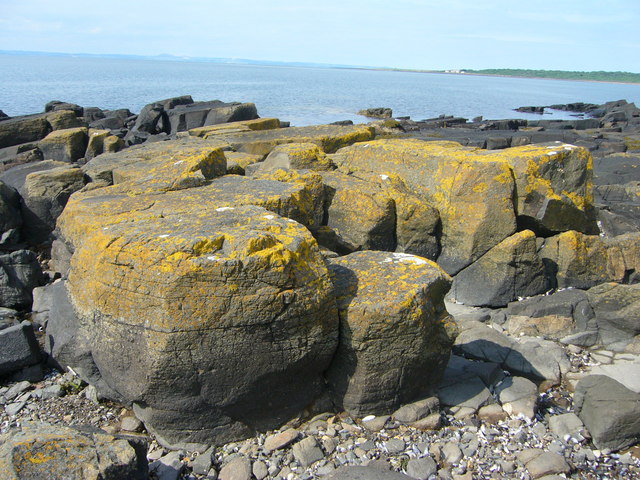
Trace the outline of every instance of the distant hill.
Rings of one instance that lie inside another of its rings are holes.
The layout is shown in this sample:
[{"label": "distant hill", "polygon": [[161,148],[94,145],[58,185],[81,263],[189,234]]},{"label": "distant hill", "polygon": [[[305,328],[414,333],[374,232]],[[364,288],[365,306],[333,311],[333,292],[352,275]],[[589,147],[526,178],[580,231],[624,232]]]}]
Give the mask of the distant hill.
[{"label": "distant hill", "polygon": [[514,77],[541,78],[594,81],[613,82],[640,83],[640,73],[623,72],[589,71],[590,72],[576,71],[546,70],[510,69],[488,69],[478,70],[464,69],[455,72],[468,74],[487,75],[494,75]]}]

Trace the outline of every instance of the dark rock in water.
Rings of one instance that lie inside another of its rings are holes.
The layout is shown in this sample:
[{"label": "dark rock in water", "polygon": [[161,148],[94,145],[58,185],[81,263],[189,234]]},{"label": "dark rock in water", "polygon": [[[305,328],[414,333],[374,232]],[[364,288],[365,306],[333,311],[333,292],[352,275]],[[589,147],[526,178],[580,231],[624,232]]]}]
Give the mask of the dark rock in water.
[{"label": "dark rock in water", "polygon": [[0,255],[0,306],[19,309],[24,308],[30,308],[32,301],[32,289],[43,284],[43,276],[40,264],[35,253],[27,250],[19,250],[8,254]]},{"label": "dark rock in water", "polygon": [[0,180],[0,245],[5,245],[9,243],[15,243],[10,240],[16,240],[19,236],[18,230],[22,224],[22,219],[20,203],[20,197],[17,191]]},{"label": "dark rock in water", "polygon": [[522,106],[524,107],[519,107],[514,110],[516,111],[526,113],[543,114],[545,109],[545,107],[541,106]]},{"label": "dark rock in water", "polygon": [[89,125],[91,128],[115,130],[121,129],[125,127],[128,119],[133,115],[128,109],[117,109],[119,110],[103,111],[105,117],[90,121]]},{"label": "dark rock in water", "polygon": [[584,113],[588,112],[592,112],[599,107],[599,105],[588,103],[578,102],[567,104],[557,104],[547,107],[556,110],[566,111],[573,112],[580,112]]},{"label": "dark rock in water", "polygon": [[129,136],[136,133],[152,134],[165,133],[170,133],[171,129],[168,116],[162,104],[153,103],[145,106],[140,113],[137,118],[134,125],[125,140],[128,140]]},{"label": "dark rock in water", "polygon": [[351,120],[341,120],[343,121],[338,121],[330,123],[330,125],[340,125],[344,126],[348,125],[352,125],[355,123]]},{"label": "dark rock in water", "polygon": [[58,101],[50,101],[45,106],[45,112],[50,112],[54,111],[67,110],[73,111],[78,118],[84,116],[84,108],[76,104]]},{"label": "dark rock in water", "polygon": [[379,118],[383,119],[392,118],[392,108],[378,107],[376,108],[370,108],[358,111],[358,114],[372,118]]},{"label": "dark rock in water", "polygon": [[136,480],[144,480],[148,478],[147,448],[146,443],[137,438],[120,435],[114,437],[99,429],[88,427],[69,427],[39,423],[25,423],[16,429],[12,429],[0,442],[0,464],[5,478],[13,480],[31,480],[47,478],[119,480],[125,479]]},{"label": "dark rock in water", "polygon": [[17,371],[24,367],[34,365],[40,362],[41,357],[39,344],[35,336],[32,324],[27,321],[23,321],[22,323],[0,330],[0,377],[4,376]]},{"label": "dark rock in water", "polygon": [[11,117],[8,116],[8,115],[1,110],[0,111],[0,121],[5,120]]},{"label": "dark rock in water", "polygon": [[[434,263],[420,257],[406,254],[364,251],[331,260],[329,265],[338,301],[340,320],[340,336],[338,348],[327,375],[335,403],[354,415],[389,414],[401,405],[415,400],[438,384],[447,362],[455,330],[444,307],[443,300],[450,283],[449,276]],[[414,339],[409,345],[406,338]]]},{"label": "dark rock in water", "polygon": [[591,434],[594,445],[599,449],[620,450],[633,445],[640,441],[640,394],[633,392],[615,380],[607,376],[599,375],[590,375],[578,382],[574,396],[574,403],[575,411]]}]

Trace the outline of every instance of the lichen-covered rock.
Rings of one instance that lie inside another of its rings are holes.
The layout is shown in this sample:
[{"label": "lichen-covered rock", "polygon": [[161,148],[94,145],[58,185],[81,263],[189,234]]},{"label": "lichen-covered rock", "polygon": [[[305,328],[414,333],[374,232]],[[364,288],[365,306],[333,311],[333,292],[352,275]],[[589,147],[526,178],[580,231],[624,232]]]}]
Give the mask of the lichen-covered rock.
[{"label": "lichen-covered rock", "polygon": [[223,133],[214,137],[228,142],[235,150],[254,154],[267,155],[278,145],[290,143],[312,143],[317,145],[326,153],[331,153],[341,148],[354,143],[373,139],[374,135],[373,128],[365,125],[342,126],[334,125],[319,125],[321,126],[296,127],[247,132]]},{"label": "lichen-covered rock", "polygon": [[[326,225],[334,231],[336,236],[336,245],[332,248],[337,251],[352,252],[358,250],[379,250],[394,251],[396,247],[395,230],[396,219],[395,204],[394,200],[375,184],[338,172],[324,172],[322,177],[326,187]],[[333,245],[327,245],[330,249]]]},{"label": "lichen-covered rock", "polygon": [[74,166],[68,165],[31,173],[26,176],[23,192],[24,205],[23,210],[25,236],[32,242],[36,243],[45,241],[50,233],[54,230],[57,219],[62,212],[71,194],[83,188],[85,184],[84,175],[81,169]]},{"label": "lichen-covered rock", "polygon": [[454,279],[450,295],[457,301],[464,304],[475,306],[502,307],[515,300],[519,297],[526,297],[543,293],[548,287],[544,266],[537,253],[536,238],[534,233],[529,230],[524,230],[509,237],[490,250],[478,260],[457,274]]},{"label": "lichen-covered rock", "polygon": [[48,478],[75,480],[119,480],[123,479],[144,480],[148,478],[148,468],[146,458],[147,445],[137,440],[127,440],[125,436],[115,437],[97,429],[85,429],[51,425],[44,423],[26,423],[6,434],[0,441],[0,471],[4,480],[38,480]]},{"label": "lichen-covered rock", "polygon": [[227,162],[227,174],[245,175],[247,167],[248,167],[262,161],[263,157],[260,155],[255,155],[242,152],[224,152]]},{"label": "lichen-covered rock", "polygon": [[66,110],[57,110],[53,111],[46,116],[47,121],[49,122],[53,130],[58,130],[74,128],[81,127],[85,126],[81,120],[77,117],[75,112],[71,110]]},{"label": "lichen-covered rock", "polygon": [[0,148],[12,146],[40,140],[53,130],[45,115],[40,114],[34,115],[15,117],[4,120],[0,123]]},{"label": "lichen-covered rock", "polygon": [[72,196],[57,223],[57,228],[62,239],[72,246],[76,246],[84,241],[88,233],[112,224],[129,223],[143,219],[161,218],[170,215],[195,216],[210,208],[224,210],[243,205],[259,205],[278,215],[295,220],[312,229],[316,225],[323,192],[312,179],[286,182],[255,179],[232,175],[228,175],[212,180],[208,186],[167,191],[149,191],[146,184],[144,189],[131,191],[133,185],[129,182],[85,192],[79,192]]},{"label": "lichen-covered rock", "polygon": [[475,149],[463,147],[454,142],[426,142],[419,140],[406,140],[392,139],[361,143],[340,150],[332,159],[341,171],[358,175],[371,174],[399,177],[416,194],[422,197],[439,211],[442,223],[441,252],[437,262],[450,274],[454,274],[471,263],[514,232],[516,227],[513,171],[504,157],[478,154]]},{"label": "lichen-covered rock", "polygon": [[84,127],[77,127],[68,129],[56,130],[52,132],[39,142],[38,146],[42,152],[45,159],[57,160],[67,162],[73,162],[85,156],[88,140],[88,129]]},{"label": "lichen-covered rock", "polygon": [[338,304],[340,319],[340,339],[338,349],[327,375],[334,401],[351,414],[390,414],[402,404],[411,402],[437,385],[446,366],[455,332],[455,326],[444,308],[443,298],[451,283],[448,275],[434,263],[426,259],[408,254],[365,251],[330,260],[330,267]]},{"label": "lichen-covered rock", "polygon": [[246,131],[253,131],[277,129],[280,128],[280,121],[276,118],[257,118],[257,119],[216,124],[203,127],[195,128],[189,130],[189,135],[206,138],[224,133]]},{"label": "lichen-covered rock", "polygon": [[[137,415],[165,444],[210,443],[242,437],[258,429],[273,428],[309,404],[322,389],[322,374],[326,369],[337,345],[337,314],[329,273],[317,245],[308,230],[293,220],[283,219],[257,206],[219,208],[214,195],[184,209],[166,206],[162,215],[156,214],[87,230],[72,259],[68,285],[70,299],[78,314],[79,336],[85,338],[95,365],[95,372],[73,368],[82,375],[100,373],[105,383],[126,401],[133,403]],[[184,205],[184,197],[193,189],[174,192],[174,206]]]},{"label": "lichen-covered rock", "polygon": [[111,136],[111,132],[108,130],[88,129],[88,143],[86,151],[84,156],[86,160],[89,160],[103,153],[104,153],[104,140],[110,136]]},{"label": "lichen-covered rock", "polygon": [[628,283],[640,268],[640,233],[630,233],[609,239],[600,237],[596,235],[587,235],[574,231],[569,231],[547,239],[540,253],[551,278],[556,278],[557,288],[565,288],[572,287],[586,289],[607,282]]},{"label": "lichen-covered rock", "polygon": [[332,170],[332,164],[325,154],[316,144],[310,143],[291,143],[276,146],[256,170],[256,174],[283,169]]},{"label": "lichen-covered rock", "polygon": [[587,233],[593,233],[597,231],[593,209],[593,159],[587,149],[559,142],[548,144],[530,145],[504,150],[504,157],[512,167],[516,183],[517,211],[520,223],[528,228],[541,233],[575,230]]},{"label": "lichen-covered rock", "polygon": [[137,146],[113,153],[106,153],[96,157],[83,166],[83,171],[93,182],[104,181],[108,184],[115,184],[133,180],[141,184],[158,183],[165,186],[156,185],[152,190],[171,190],[172,185],[179,185],[185,182],[191,186],[188,179],[202,181],[226,174],[226,161],[223,151],[224,143],[207,141],[187,138],[173,141],[159,142]]}]

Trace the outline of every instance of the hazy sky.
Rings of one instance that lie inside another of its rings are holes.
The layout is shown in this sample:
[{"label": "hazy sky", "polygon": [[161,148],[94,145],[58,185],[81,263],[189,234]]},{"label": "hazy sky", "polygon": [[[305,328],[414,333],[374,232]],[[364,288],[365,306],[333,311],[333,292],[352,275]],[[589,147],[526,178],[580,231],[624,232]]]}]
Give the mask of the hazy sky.
[{"label": "hazy sky", "polygon": [[78,53],[105,53],[155,55],[162,53],[187,56],[224,57],[426,69],[483,68],[523,68],[577,70],[620,70],[640,72],[640,0],[265,0],[153,0],[110,0],[103,2],[80,0],[0,0],[0,50],[27,50]]}]

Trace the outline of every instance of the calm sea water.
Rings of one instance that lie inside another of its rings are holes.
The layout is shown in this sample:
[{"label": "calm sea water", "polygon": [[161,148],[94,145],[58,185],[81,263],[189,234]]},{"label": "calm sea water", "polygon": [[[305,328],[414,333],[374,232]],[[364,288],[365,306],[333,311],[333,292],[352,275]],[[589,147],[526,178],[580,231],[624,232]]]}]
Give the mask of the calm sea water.
[{"label": "calm sea water", "polygon": [[[213,100],[255,102],[262,117],[274,116],[300,126],[349,119],[359,123],[367,120],[355,113],[360,109],[381,106],[392,108],[396,117],[408,115],[417,120],[446,114],[470,118],[480,115],[492,119],[522,117],[537,118],[541,116],[512,112],[518,106],[559,104],[580,101],[594,103],[623,99],[640,104],[640,85],[415,73],[319,68],[256,66],[187,62],[14,55],[0,55],[0,109],[12,116],[42,111],[46,102],[53,99],[108,109],[128,108],[137,113],[146,104],[159,99],[188,94],[196,100]],[[557,113],[552,118],[570,118],[567,113]]]}]

